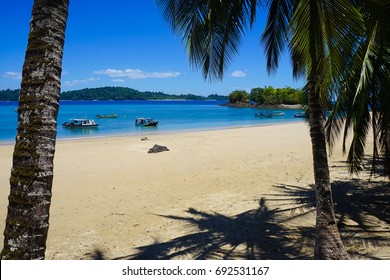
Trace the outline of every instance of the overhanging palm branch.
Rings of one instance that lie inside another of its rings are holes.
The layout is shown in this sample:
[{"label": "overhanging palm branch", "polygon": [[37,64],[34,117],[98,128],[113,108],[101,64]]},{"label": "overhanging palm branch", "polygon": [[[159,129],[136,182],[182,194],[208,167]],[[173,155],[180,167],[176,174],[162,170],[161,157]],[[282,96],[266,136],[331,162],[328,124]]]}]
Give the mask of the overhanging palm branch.
[{"label": "overhanging palm branch", "polygon": [[238,47],[243,34],[248,26],[252,26],[255,21],[257,6],[259,1],[255,0],[234,0],[232,1],[224,0],[156,0],[162,9],[165,17],[173,30],[177,34],[181,34],[182,40],[185,44],[191,65],[197,68],[202,68],[203,74],[205,78],[214,79],[222,79],[224,71],[238,51]]},{"label": "overhanging palm branch", "polygon": [[382,162],[389,176],[389,128],[390,124],[389,115],[389,76],[390,71],[389,40],[390,28],[387,22],[390,17],[390,7],[382,6],[370,1],[357,1],[364,16],[366,30],[356,41],[353,52],[343,60],[349,70],[344,73],[338,87],[337,100],[327,124],[328,143],[332,146],[336,137],[341,134],[344,125],[343,148],[346,152],[346,139],[352,130],[352,139],[348,154],[348,160],[351,172],[359,173],[365,154],[364,148],[370,128],[373,136],[373,155],[372,170],[374,170],[379,158],[383,158]]},{"label": "overhanging palm branch", "polygon": [[267,70],[269,74],[277,70],[280,55],[283,51],[285,47],[288,43],[290,37],[289,24],[291,19],[293,8],[294,0],[269,0],[267,5],[269,10],[268,15],[266,26],[264,31],[262,35],[261,41],[265,47],[265,51],[267,58]]}]

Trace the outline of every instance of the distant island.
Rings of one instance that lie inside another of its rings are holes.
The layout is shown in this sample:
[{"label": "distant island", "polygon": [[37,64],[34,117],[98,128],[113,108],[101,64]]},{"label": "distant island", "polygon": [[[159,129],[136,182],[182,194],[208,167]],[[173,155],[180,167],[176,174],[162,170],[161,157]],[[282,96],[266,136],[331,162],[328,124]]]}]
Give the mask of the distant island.
[{"label": "distant island", "polygon": [[[179,94],[181,95],[166,94],[162,92],[154,92],[148,91],[142,92],[131,88],[123,87],[101,87],[99,88],[88,88],[77,90],[62,92],[60,98],[62,100],[78,101],[85,100],[228,100],[227,96],[215,94],[208,95],[207,97],[190,94]],[[19,90],[12,90],[9,89],[5,90],[0,90],[0,101],[18,101]]]},{"label": "distant island", "polygon": [[[236,90],[232,92],[227,96],[215,94],[208,95],[207,97],[190,94],[182,94],[178,95],[147,91],[143,92],[127,87],[111,87],[89,88],[62,92],[60,98],[62,100],[76,101],[87,100],[163,100],[215,100],[228,101],[221,106],[227,106],[239,108],[300,108],[304,104],[302,90],[288,87],[280,88],[274,88],[269,86],[262,88],[253,88],[249,94],[243,90]],[[19,90],[8,90],[0,90],[0,101],[18,101]]]}]

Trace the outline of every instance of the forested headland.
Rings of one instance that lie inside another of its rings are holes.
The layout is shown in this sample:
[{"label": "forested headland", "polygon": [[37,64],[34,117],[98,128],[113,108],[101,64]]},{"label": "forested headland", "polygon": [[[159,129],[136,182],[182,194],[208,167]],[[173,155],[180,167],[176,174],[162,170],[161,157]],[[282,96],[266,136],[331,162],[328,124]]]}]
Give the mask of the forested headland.
[{"label": "forested headland", "polygon": [[295,89],[290,87],[278,88],[274,88],[270,86],[262,88],[258,87],[251,90],[250,94],[243,90],[236,90],[232,92],[228,95],[228,102],[226,106],[247,108],[248,107],[254,107],[273,108],[281,106],[289,107],[294,106],[300,108],[302,104],[305,104],[305,98],[301,89]]},{"label": "forested headland", "polygon": [[[272,87],[258,88],[253,88],[249,95],[246,91],[238,90],[234,91],[227,96],[215,94],[208,95],[207,97],[190,94],[179,94],[181,95],[167,94],[163,92],[141,91],[126,87],[101,87],[99,88],[87,88],[78,90],[66,91],[61,93],[61,100],[79,101],[80,100],[227,100],[230,102],[226,105],[230,105],[240,107],[244,107],[256,105],[267,105],[290,104],[302,104],[302,91],[298,89],[293,89],[289,87],[281,88],[276,89]],[[0,101],[17,101],[18,99],[19,90],[8,90],[0,90]]]},{"label": "forested headland", "polygon": [[[88,88],[70,91],[61,92],[61,100],[70,100],[74,101],[79,100],[227,100],[227,96],[212,94],[206,97],[192,94],[182,94],[178,95],[170,94],[166,94],[162,92],[157,92],[147,91],[143,92],[131,88],[123,87],[103,87],[99,88]],[[6,90],[0,90],[0,101],[17,101],[18,99],[19,90],[12,90],[8,89]]]}]

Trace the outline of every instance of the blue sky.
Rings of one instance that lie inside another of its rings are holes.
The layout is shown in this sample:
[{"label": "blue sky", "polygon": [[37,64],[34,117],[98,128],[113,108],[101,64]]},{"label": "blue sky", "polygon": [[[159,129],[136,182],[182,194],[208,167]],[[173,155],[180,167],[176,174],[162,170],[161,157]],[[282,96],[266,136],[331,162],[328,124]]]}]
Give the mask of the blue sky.
[{"label": "blue sky", "polygon": [[[267,76],[264,49],[259,43],[265,20],[264,14],[259,16],[253,29],[246,32],[239,49],[239,55],[235,57],[226,72],[223,80],[210,82],[204,80],[201,72],[190,66],[181,39],[174,35],[165,21],[154,0],[70,0],[69,12],[63,61],[62,91],[105,86],[120,86],[129,87],[142,91],[160,91],[171,94],[184,94],[189,93],[206,96],[215,93],[225,95],[237,89],[250,91],[251,88],[268,86],[279,87],[290,86],[296,88],[303,86],[303,81],[294,81],[289,59],[284,54],[277,73],[271,76]],[[21,73],[27,41],[33,0],[2,0],[0,6],[0,89],[16,89],[20,87]]]}]

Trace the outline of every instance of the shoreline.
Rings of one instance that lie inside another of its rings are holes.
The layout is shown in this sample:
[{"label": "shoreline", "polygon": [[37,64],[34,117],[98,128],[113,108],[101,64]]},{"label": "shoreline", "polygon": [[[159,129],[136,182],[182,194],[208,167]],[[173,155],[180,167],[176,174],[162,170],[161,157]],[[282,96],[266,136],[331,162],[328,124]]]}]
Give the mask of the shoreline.
[{"label": "shoreline", "polygon": [[[209,242],[221,240],[223,244],[215,258],[223,258],[222,247],[231,252],[229,259],[244,259],[253,235],[260,239],[255,248],[264,241],[275,245],[271,251],[275,259],[288,258],[310,259],[313,252],[313,237],[293,230],[299,228],[314,229],[315,215],[311,208],[303,209],[306,213],[292,219],[291,212],[281,210],[300,205],[292,198],[283,201],[282,189],[310,190],[314,182],[310,139],[308,126],[303,122],[287,124],[201,131],[137,135],[61,141],[57,142],[54,169],[53,193],[50,214],[50,225],[47,243],[46,259],[65,260],[91,259],[98,250],[107,259],[128,259],[136,257],[147,258],[141,253],[148,251],[152,259],[162,258],[166,254],[173,254],[178,259],[192,259],[198,252],[178,253],[187,248],[185,244],[201,248]],[[0,228],[4,229],[8,200],[8,182],[11,169],[13,146],[0,146]],[[351,178],[342,163],[344,158],[340,149],[334,152],[329,163],[333,182],[348,182]],[[276,215],[277,219],[266,220],[256,219],[260,224],[247,228],[256,231],[249,235],[245,230],[248,223],[255,217],[262,199],[270,216]],[[364,249],[376,257],[386,256],[387,249],[379,244]],[[297,243],[302,245],[295,255],[281,255],[276,249],[292,248]],[[154,154],[146,153],[154,144],[165,145],[170,151]],[[284,240],[282,244],[273,238],[278,236]],[[360,249],[354,244],[350,245],[349,250]],[[147,136],[149,140],[141,141],[141,137]],[[366,233],[357,232],[354,238]],[[384,236],[390,239],[388,229]],[[263,258],[260,249],[258,257]]]},{"label": "shoreline", "polygon": [[[274,123],[255,124],[241,125],[221,127],[204,128],[184,130],[167,130],[155,132],[145,130],[145,133],[140,133],[138,132],[130,134],[109,134],[97,136],[90,136],[70,137],[66,137],[56,138],[56,142],[66,141],[90,140],[106,138],[127,137],[137,136],[141,137],[145,134],[153,135],[164,134],[186,133],[189,132],[197,132],[216,131],[228,129],[236,129],[252,127],[274,126],[281,125],[285,125],[303,122],[305,121],[301,119],[296,119],[298,120],[287,122],[283,122],[279,121]],[[15,146],[15,140],[11,141],[0,141],[0,146]]]}]

